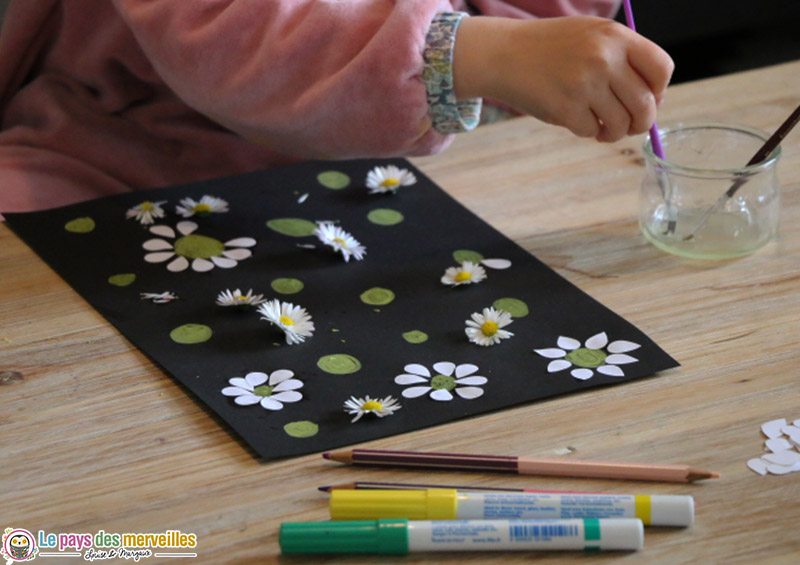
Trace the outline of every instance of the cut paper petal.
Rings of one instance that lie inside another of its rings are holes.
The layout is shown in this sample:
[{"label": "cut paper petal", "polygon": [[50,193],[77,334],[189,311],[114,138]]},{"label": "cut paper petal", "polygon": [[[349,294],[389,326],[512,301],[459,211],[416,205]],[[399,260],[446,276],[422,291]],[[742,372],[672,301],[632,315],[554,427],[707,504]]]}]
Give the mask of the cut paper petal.
[{"label": "cut paper petal", "polygon": [[289,391],[293,391],[303,387],[304,383],[296,379],[289,379],[278,383],[273,389],[273,393],[278,392]]},{"label": "cut paper petal", "polygon": [[793,448],[793,445],[786,439],[782,437],[778,437],[769,439],[765,442],[766,448],[773,452],[778,452],[788,450]]},{"label": "cut paper petal", "polygon": [[262,401],[260,397],[250,394],[245,395],[239,396],[235,398],[234,402],[239,405],[246,406],[257,404]]},{"label": "cut paper petal", "polygon": [[158,225],[151,227],[149,231],[154,234],[170,238],[175,238],[176,236],[175,232],[170,226],[162,225]]},{"label": "cut paper petal", "polygon": [[768,464],[767,469],[771,474],[780,475],[784,475],[792,472],[792,466],[785,466],[774,464]]},{"label": "cut paper petal", "polygon": [[266,397],[259,400],[262,407],[268,410],[280,410],[283,408],[283,404],[279,401],[272,397]]},{"label": "cut paper petal", "polygon": [[[238,385],[235,386],[227,387],[222,390],[222,394],[226,396],[240,396],[244,394],[250,394],[249,391],[242,388]],[[242,381],[244,379],[231,379],[231,384],[234,384],[233,380]]]},{"label": "cut paper petal", "polygon": [[177,230],[184,236],[189,235],[195,231],[198,227],[198,224],[188,221],[180,221],[176,226]]},{"label": "cut paper petal", "polygon": [[294,374],[291,370],[281,369],[273,372],[270,376],[270,385],[275,385],[282,382],[292,378]]},{"label": "cut paper petal", "polygon": [[597,368],[598,372],[609,376],[620,377],[625,377],[624,373],[618,366],[612,365],[605,365]]},{"label": "cut paper petal", "polygon": [[[244,379],[248,385],[250,385],[251,389],[257,386],[264,384],[268,379],[268,374],[261,372],[251,372],[246,375]],[[231,384],[234,384],[234,380],[238,381],[239,379],[230,379]]]},{"label": "cut paper petal", "polygon": [[488,259],[484,259],[480,262],[485,266],[497,270],[502,270],[510,268],[512,264],[510,260],[498,258],[492,258]]},{"label": "cut paper petal", "polygon": [[248,237],[241,237],[225,242],[226,246],[243,248],[241,247],[252,247],[256,245],[256,240],[252,238]]},{"label": "cut paper petal", "polygon": [[248,258],[252,255],[252,251],[248,249],[238,248],[233,249],[229,249],[222,252],[222,255],[227,258],[239,261]]},{"label": "cut paper petal", "polygon": [[788,425],[781,428],[781,432],[785,435],[789,436],[800,433],[800,428],[797,427],[793,425]]},{"label": "cut paper petal", "polygon": [[480,388],[476,387],[457,387],[455,390],[456,394],[465,399],[474,399],[479,397],[484,394],[484,390]]},{"label": "cut paper petal", "polygon": [[590,379],[593,375],[593,371],[583,368],[580,368],[571,370],[571,374],[575,379],[585,380]]},{"label": "cut paper petal", "polygon": [[416,398],[424,395],[433,388],[429,386],[422,386],[420,387],[411,387],[403,390],[402,395],[407,398]]},{"label": "cut paper petal", "polygon": [[451,376],[455,369],[455,364],[451,362],[439,362],[433,365],[433,369],[439,373],[446,376]]},{"label": "cut paper petal", "polygon": [[552,361],[548,364],[547,371],[551,373],[563,370],[568,368],[572,366],[572,363],[563,359],[559,359]]},{"label": "cut paper petal", "polygon": [[586,342],[586,347],[590,349],[602,349],[607,345],[608,341],[607,335],[604,331],[589,338]]},{"label": "cut paper petal", "polygon": [[784,466],[792,466],[800,462],[800,453],[794,450],[786,450],[772,453],[768,453],[762,456],[762,459],[767,462]]},{"label": "cut paper petal", "polygon": [[549,348],[545,349],[537,349],[533,351],[544,357],[553,359],[558,358],[562,358],[566,356],[566,351],[561,349],[553,348]]},{"label": "cut paper petal", "polygon": [[789,435],[789,439],[791,443],[793,443],[795,447],[800,448],[800,433],[793,433]]},{"label": "cut paper petal", "polygon": [[416,384],[426,382],[429,380],[421,376],[415,375],[402,374],[395,377],[395,383],[403,385]]},{"label": "cut paper petal", "polygon": [[637,359],[631,356],[624,354],[613,354],[606,357],[606,362],[610,364],[614,364],[616,365],[633,363],[638,361]]},{"label": "cut paper petal", "polygon": [[435,400],[440,401],[449,401],[453,399],[453,395],[449,391],[444,389],[436,390],[431,393],[430,397]]},{"label": "cut paper petal", "polygon": [[797,419],[793,421],[793,425],[799,428],[800,428],[800,419]]},{"label": "cut paper petal", "polygon": [[782,429],[787,423],[785,419],[781,418],[781,419],[772,420],[762,424],[761,429],[765,436],[769,438],[776,438],[782,436]]},{"label": "cut paper petal", "polygon": [[427,377],[430,377],[431,375],[429,371],[425,366],[418,364],[409,364],[404,367],[404,369],[406,372]]},{"label": "cut paper petal", "polygon": [[461,378],[456,381],[458,385],[482,385],[488,383],[488,378],[481,376],[470,376]]},{"label": "cut paper petal", "polygon": [[276,393],[278,394],[273,394],[269,397],[281,402],[288,402],[286,403],[297,402],[304,398],[302,394],[294,390],[289,390]]},{"label": "cut paper petal", "polygon": [[238,262],[232,259],[227,258],[223,257],[211,257],[211,261],[217,266],[221,268],[232,268],[236,266]]},{"label": "cut paper petal", "polygon": [[165,240],[155,238],[145,241],[142,246],[145,250],[152,251],[170,250],[173,249],[173,245]]},{"label": "cut paper petal", "polygon": [[186,270],[189,266],[189,262],[185,257],[179,256],[174,260],[167,265],[167,269],[172,272],[180,272]]},{"label": "cut paper petal", "polygon": [[150,253],[146,254],[144,258],[146,262],[151,263],[158,263],[166,261],[175,255],[174,251],[163,251],[159,252]]},{"label": "cut paper petal", "polygon": [[575,339],[569,337],[563,336],[558,336],[557,344],[560,348],[568,350],[573,350],[578,349],[581,345],[579,341]]},{"label": "cut paper petal", "polygon": [[609,344],[607,349],[611,353],[626,353],[632,351],[641,347],[640,345],[633,342],[622,340],[617,340]]},{"label": "cut paper petal", "polygon": [[195,258],[192,262],[192,269],[197,272],[206,272],[212,270],[214,267],[214,263],[206,259],[200,258]]},{"label": "cut paper petal", "polygon": [[748,467],[755,472],[761,475],[767,475],[767,464],[759,458],[753,458],[748,461],[747,464]]},{"label": "cut paper petal", "polygon": [[455,374],[456,378],[460,378],[471,374],[478,370],[478,368],[476,365],[468,364],[459,364],[455,370]]}]

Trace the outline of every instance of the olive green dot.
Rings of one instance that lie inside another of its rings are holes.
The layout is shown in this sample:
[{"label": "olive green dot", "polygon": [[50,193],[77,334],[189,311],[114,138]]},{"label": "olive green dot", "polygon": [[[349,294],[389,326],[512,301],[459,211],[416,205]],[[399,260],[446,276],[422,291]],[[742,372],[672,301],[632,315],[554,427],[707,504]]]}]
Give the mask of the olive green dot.
[{"label": "olive green dot", "polygon": [[404,332],[402,335],[405,340],[410,343],[414,344],[418,344],[427,341],[429,336],[426,333],[419,330],[411,330],[413,331]]},{"label": "olive green dot", "polygon": [[293,278],[278,278],[271,281],[271,286],[274,291],[283,294],[294,294],[300,292],[304,287],[303,281]]},{"label": "olive green dot", "polygon": [[192,259],[200,258],[209,259],[212,257],[219,257],[225,249],[225,245],[216,239],[205,236],[194,234],[190,234],[176,240],[174,247],[176,254]]},{"label": "olive green dot", "polygon": [[283,428],[287,435],[297,438],[304,438],[311,437],[317,434],[319,430],[319,425],[311,421],[306,420],[304,421],[297,421],[286,424]]},{"label": "olive green dot", "polygon": [[184,344],[195,344],[204,342],[210,339],[213,333],[210,327],[202,324],[189,323],[180,326],[174,329],[170,332],[170,338],[177,343]]},{"label": "olive green dot", "polygon": [[386,208],[379,208],[369,212],[367,216],[368,220],[377,225],[387,226],[396,225],[404,220],[403,214],[395,210]]},{"label": "olive green dot", "polygon": [[123,274],[119,274],[113,275],[108,278],[108,282],[112,285],[120,287],[124,287],[129,285],[133,283],[136,279],[136,275],[132,273],[125,273]]},{"label": "olive green dot", "polygon": [[95,221],[90,217],[83,217],[79,218],[76,218],[66,223],[64,227],[66,231],[74,233],[89,233],[95,229]]},{"label": "olive green dot", "polygon": [[379,287],[373,287],[362,293],[360,297],[363,302],[370,305],[377,306],[386,305],[392,302],[396,296],[391,290]]},{"label": "olive green dot", "polygon": [[461,250],[456,250],[453,254],[455,261],[460,264],[466,261],[472,262],[474,264],[478,264],[484,259],[483,255],[477,252],[472,250],[460,249]]},{"label": "olive green dot", "polygon": [[318,360],[317,364],[319,368],[326,372],[333,374],[341,375],[354,373],[361,369],[361,362],[356,358],[347,354],[331,354],[323,357]]},{"label": "olive green dot", "polygon": [[326,171],[317,175],[317,179],[319,183],[327,188],[337,190],[347,187],[350,183],[350,178],[347,174],[337,171]]},{"label": "olive green dot", "polygon": [[311,236],[317,227],[317,225],[310,221],[305,219],[295,218],[278,218],[270,220],[266,223],[267,227],[281,234],[296,237],[302,237]]},{"label": "olive green dot", "polygon": [[506,311],[516,318],[523,317],[529,314],[529,309],[526,303],[521,300],[513,298],[501,298],[494,301],[493,306],[497,309]]}]

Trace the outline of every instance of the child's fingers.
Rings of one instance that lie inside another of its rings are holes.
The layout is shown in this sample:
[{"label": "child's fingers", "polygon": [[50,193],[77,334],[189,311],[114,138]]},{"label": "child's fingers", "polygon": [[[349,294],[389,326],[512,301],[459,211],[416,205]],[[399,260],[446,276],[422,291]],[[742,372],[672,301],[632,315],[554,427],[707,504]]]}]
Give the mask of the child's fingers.
[{"label": "child's fingers", "polygon": [[674,63],[668,54],[655,44],[640,36],[640,44],[628,50],[628,62],[647,84],[657,100],[662,96],[668,85],[674,69]]},{"label": "child's fingers", "polygon": [[565,122],[558,124],[564,126],[574,134],[580,137],[596,137],[600,134],[602,127],[597,117],[587,105],[578,109],[568,112],[568,117]]},{"label": "child's fingers", "polygon": [[629,67],[622,74],[612,80],[611,89],[628,111],[630,118],[629,128],[627,134],[638,134],[647,131],[656,119],[657,108],[655,95],[651,91],[649,86],[636,71]]},{"label": "child's fingers", "polygon": [[630,128],[631,116],[628,110],[620,99],[616,96],[614,92],[609,88],[597,94],[593,100],[591,109],[594,114],[601,123],[600,130],[596,136],[598,141],[610,142],[617,141],[627,134]]}]

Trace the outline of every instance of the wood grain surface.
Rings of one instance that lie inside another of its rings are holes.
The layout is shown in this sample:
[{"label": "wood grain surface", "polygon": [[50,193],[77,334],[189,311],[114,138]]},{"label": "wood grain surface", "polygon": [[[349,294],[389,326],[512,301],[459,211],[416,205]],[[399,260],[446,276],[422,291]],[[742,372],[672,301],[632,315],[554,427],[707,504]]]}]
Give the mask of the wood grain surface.
[{"label": "wood grain surface", "polygon": [[[700,262],[669,256],[649,245],[639,233],[636,216],[638,187],[644,172],[640,136],[604,145],[524,117],[462,134],[445,153],[412,161],[469,208],[588,293],[641,328],[683,365],[654,377],[523,406],[362,445],[371,448],[687,464],[721,473],[721,478],[690,485],[360,468],[339,465],[314,455],[266,463],[258,460],[228,429],[124,339],[3,225],[0,231],[0,525],[59,533],[180,531],[198,535],[197,558],[167,561],[214,563],[510,563],[546,558],[548,563],[586,562],[665,563],[799,563],[800,555],[800,474],[761,477],[746,468],[746,461],[762,453],[761,423],[776,418],[800,418],[800,130],[785,139],[778,172],[783,190],[782,228],[778,240],[747,258],[721,262]],[[697,501],[696,523],[688,529],[648,528],[644,549],[636,553],[458,554],[416,554],[403,557],[351,556],[321,557],[280,557],[277,536],[281,521],[327,520],[327,497],[315,487],[358,480],[441,483],[650,494],[691,494]],[[696,119],[732,121],[773,131],[800,101],[800,61],[779,66],[672,87],[659,114],[660,126]]]}]

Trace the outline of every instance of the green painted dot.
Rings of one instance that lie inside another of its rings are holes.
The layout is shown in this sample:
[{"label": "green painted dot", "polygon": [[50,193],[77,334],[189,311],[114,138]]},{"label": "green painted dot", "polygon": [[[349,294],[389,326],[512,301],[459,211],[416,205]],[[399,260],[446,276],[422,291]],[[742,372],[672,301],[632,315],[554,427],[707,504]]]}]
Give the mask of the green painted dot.
[{"label": "green painted dot", "polygon": [[337,190],[347,187],[350,183],[350,178],[347,174],[337,171],[326,171],[317,175],[318,182],[327,188]]},{"label": "green painted dot", "polygon": [[431,379],[430,384],[431,387],[436,390],[445,390],[450,391],[456,388],[456,382],[454,377],[438,374]]},{"label": "green painted dot", "polygon": [[317,434],[319,430],[319,425],[311,421],[306,420],[302,421],[297,421],[286,424],[283,428],[286,434],[296,438],[304,438],[311,437]]},{"label": "green painted dot", "polygon": [[360,297],[363,302],[367,304],[377,306],[386,305],[392,302],[396,296],[391,290],[379,287],[373,287],[361,294]]},{"label": "green painted dot", "polygon": [[112,285],[120,287],[124,287],[129,285],[133,283],[136,279],[136,275],[132,273],[125,273],[123,274],[119,274],[113,275],[108,278],[108,282]]},{"label": "green painted dot", "polygon": [[501,298],[494,301],[493,306],[497,309],[503,310],[509,313],[516,318],[523,317],[529,314],[529,309],[526,303],[521,300],[513,298]]},{"label": "green painted dot", "polygon": [[367,216],[368,220],[377,225],[389,226],[398,224],[404,220],[403,214],[395,210],[386,208],[378,208],[380,209],[375,209],[369,212]]},{"label": "green painted dot", "polygon": [[213,333],[210,327],[202,324],[189,323],[180,326],[174,329],[170,332],[170,338],[177,343],[184,344],[195,344],[204,342],[210,339]]},{"label": "green painted dot", "polygon": [[356,358],[347,354],[331,354],[323,357],[318,360],[317,364],[319,368],[326,372],[333,374],[341,375],[354,373],[361,369],[361,362]]},{"label": "green painted dot", "polygon": [[270,220],[266,223],[267,227],[281,234],[296,237],[302,237],[311,236],[318,225],[308,220],[297,218],[277,218]]},{"label": "green painted dot", "polygon": [[484,259],[483,255],[477,252],[472,250],[460,249],[461,250],[456,250],[453,254],[455,261],[460,264],[466,261],[470,261],[474,264],[478,264]]},{"label": "green painted dot", "polygon": [[595,368],[605,364],[605,360],[608,355],[602,350],[583,348],[578,348],[568,353],[565,357],[566,360],[578,366],[588,368]]},{"label": "green painted dot", "polygon": [[83,217],[79,218],[76,218],[66,223],[64,227],[66,231],[74,233],[89,233],[95,229],[95,221],[90,217]]},{"label": "green painted dot", "polygon": [[303,281],[293,278],[278,278],[271,281],[271,286],[274,291],[283,294],[294,294],[300,292],[304,287]]},{"label": "green painted dot", "polygon": [[177,254],[191,259],[201,258],[206,259],[213,257],[219,257],[225,249],[225,245],[216,239],[201,235],[192,234],[176,239],[174,249]]},{"label": "green painted dot", "polygon": [[410,343],[414,344],[418,344],[427,341],[429,337],[426,333],[419,330],[411,330],[413,331],[404,332],[402,335],[405,340]]}]

